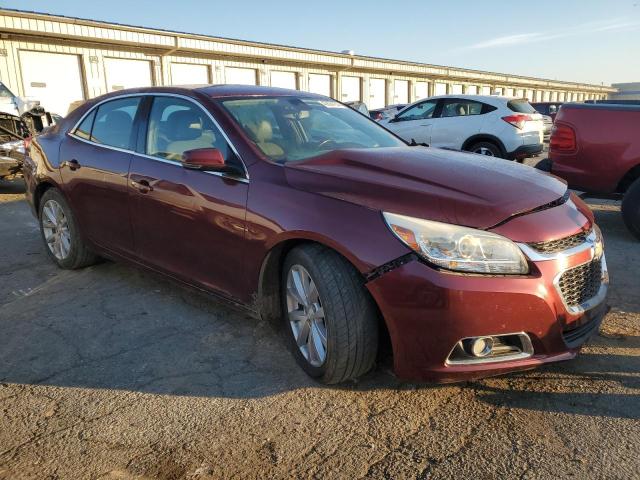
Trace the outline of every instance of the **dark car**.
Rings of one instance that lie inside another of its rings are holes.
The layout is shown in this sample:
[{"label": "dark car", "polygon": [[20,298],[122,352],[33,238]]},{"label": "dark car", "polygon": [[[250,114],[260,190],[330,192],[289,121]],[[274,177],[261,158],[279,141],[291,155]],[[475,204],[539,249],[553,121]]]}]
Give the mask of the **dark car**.
[{"label": "dark car", "polygon": [[396,104],[394,105],[390,105],[386,107],[372,110],[368,111],[370,116],[373,120],[379,121],[392,118],[400,111],[406,107],[406,104]]},{"label": "dark car", "polygon": [[560,108],[564,102],[534,102],[530,104],[537,112],[543,115],[550,117],[554,121],[557,113]]},{"label": "dark car", "polygon": [[604,313],[608,279],[600,233],[589,208],[557,179],[526,166],[471,154],[418,146],[412,147],[370,119],[327,97],[292,90],[228,85],[188,89],[156,87],[115,92],[89,101],[35,140],[25,163],[26,189],[50,257],[60,268],[73,269],[93,264],[98,255],[146,267],[249,308],[263,318],[283,321],[294,356],[307,373],[329,384],[359,377],[374,367],[380,342],[389,335],[397,374],[406,378],[454,381],[524,369],[574,357],[585,340],[597,330]]}]

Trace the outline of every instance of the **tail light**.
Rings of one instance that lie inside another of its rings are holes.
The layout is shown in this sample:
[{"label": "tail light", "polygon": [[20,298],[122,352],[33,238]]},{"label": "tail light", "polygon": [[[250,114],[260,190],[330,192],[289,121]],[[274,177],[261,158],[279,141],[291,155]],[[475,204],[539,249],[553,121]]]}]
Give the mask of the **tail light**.
[{"label": "tail light", "polygon": [[374,120],[378,121],[383,119],[384,116],[383,116],[382,112],[376,112],[374,115]]},{"label": "tail light", "polygon": [[510,124],[518,129],[523,129],[527,121],[531,121],[534,119],[530,115],[524,114],[516,114],[503,117],[501,119]]},{"label": "tail light", "polygon": [[31,136],[28,136],[23,139],[25,153],[28,153],[31,144],[32,138]]},{"label": "tail light", "polygon": [[567,125],[555,123],[552,129],[549,146],[550,150],[562,152],[570,152],[575,150],[577,145],[575,130]]}]

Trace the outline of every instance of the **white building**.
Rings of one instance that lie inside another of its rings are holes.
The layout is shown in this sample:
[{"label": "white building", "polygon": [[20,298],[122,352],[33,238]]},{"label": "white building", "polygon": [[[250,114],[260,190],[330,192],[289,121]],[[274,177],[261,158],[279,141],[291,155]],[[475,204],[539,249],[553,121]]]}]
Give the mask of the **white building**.
[{"label": "white building", "polygon": [[406,103],[435,94],[451,93],[488,94],[493,93],[526,97],[533,101],[578,101],[604,98],[616,90],[610,87],[559,81],[394,60],[268,44],[152,29],[44,14],[0,9],[0,80],[18,95],[34,97],[53,113],[66,114],[70,102],[91,98],[115,90],[139,86],[218,83],[258,84],[300,89],[330,96],[342,101],[363,101],[372,109],[390,104]]},{"label": "white building", "polygon": [[617,93],[610,94],[610,98],[616,100],[640,100],[640,82],[633,82],[631,83],[622,83],[614,84],[611,86],[617,89]]}]

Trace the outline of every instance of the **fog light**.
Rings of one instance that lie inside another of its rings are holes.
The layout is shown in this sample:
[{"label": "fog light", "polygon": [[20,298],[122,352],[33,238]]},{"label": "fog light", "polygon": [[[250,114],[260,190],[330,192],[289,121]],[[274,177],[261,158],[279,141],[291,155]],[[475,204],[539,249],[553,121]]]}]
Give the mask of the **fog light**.
[{"label": "fog light", "polygon": [[494,342],[492,337],[478,337],[474,338],[465,339],[463,345],[465,351],[469,354],[475,357],[485,357],[491,354],[493,348]]}]

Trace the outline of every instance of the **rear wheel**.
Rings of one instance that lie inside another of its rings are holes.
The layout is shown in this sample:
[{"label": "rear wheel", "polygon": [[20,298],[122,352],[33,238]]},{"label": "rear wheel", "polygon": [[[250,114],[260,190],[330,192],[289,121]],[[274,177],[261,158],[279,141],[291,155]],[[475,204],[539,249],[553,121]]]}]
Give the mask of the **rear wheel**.
[{"label": "rear wheel", "polygon": [[53,187],[45,192],[40,201],[39,208],[39,219],[41,234],[45,244],[48,255],[61,269],[75,269],[84,267],[96,263],[97,257],[88,248],[81,237],[79,229],[72,212],[61,192]]},{"label": "rear wheel", "polygon": [[502,153],[499,147],[493,143],[489,142],[479,142],[472,145],[468,148],[468,151],[478,154],[495,157],[502,158]]},{"label": "rear wheel", "polygon": [[621,210],[624,221],[627,227],[636,238],[640,240],[640,178],[635,180],[627,190],[623,198]]},{"label": "rear wheel", "polygon": [[282,300],[288,340],[297,362],[309,375],[327,384],[332,384],[358,378],[374,366],[378,345],[377,313],[358,273],[351,265],[334,251],[319,245],[306,245],[293,249],[288,255],[283,266],[282,281]]}]

